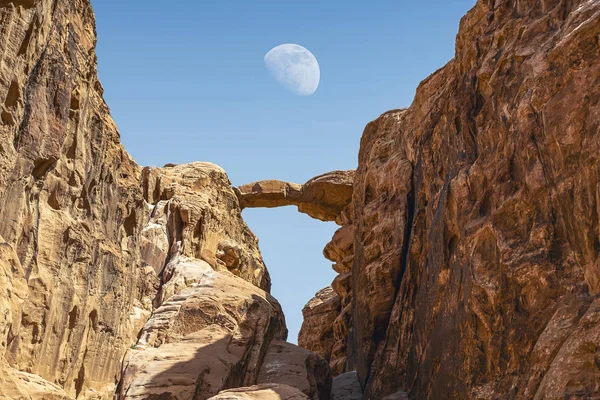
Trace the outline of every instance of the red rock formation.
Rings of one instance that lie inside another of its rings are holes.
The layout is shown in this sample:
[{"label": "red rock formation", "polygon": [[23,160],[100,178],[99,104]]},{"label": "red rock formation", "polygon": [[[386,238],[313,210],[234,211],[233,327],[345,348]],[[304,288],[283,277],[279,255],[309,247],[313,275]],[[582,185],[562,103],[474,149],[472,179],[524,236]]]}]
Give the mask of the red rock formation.
[{"label": "red rock formation", "polygon": [[308,302],[302,311],[304,320],[298,338],[298,344],[302,347],[311,351],[330,361],[332,352],[335,342],[333,330],[334,323],[341,311],[341,305],[340,298],[330,286],[318,292],[313,299]]},{"label": "red rock formation", "polygon": [[519,1],[479,1],[461,22],[455,59],[422,83],[409,110],[389,112],[367,126],[362,140],[353,201],[357,228],[352,286],[354,300],[352,354],[368,399],[377,399],[402,389],[410,392],[411,398],[590,398],[599,392],[597,347],[600,318],[598,310],[600,235],[599,219],[600,197],[600,9],[599,1],[527,0]]}]

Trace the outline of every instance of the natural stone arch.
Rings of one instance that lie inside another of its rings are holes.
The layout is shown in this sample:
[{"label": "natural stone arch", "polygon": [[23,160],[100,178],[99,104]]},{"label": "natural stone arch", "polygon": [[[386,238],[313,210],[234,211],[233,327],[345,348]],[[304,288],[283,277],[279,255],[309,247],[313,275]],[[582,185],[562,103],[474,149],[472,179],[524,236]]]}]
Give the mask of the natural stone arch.
[{"label": "natural stone arch", "polygon": [[235,190],[241,208],[271,208],[295,205],[299,211],[321,221],[333,221],[342,226],[334,235],[330,243],[326,245],[323,253],[326,258],[334,263],[333,268],[338,274],[331,285],[317,292],[302,310],[304,319],[298,340],[299,345],[321,356],[329,362],[334,376],[345,372],[347,368],[347,354],[348,334],[351,323],[351,269],[354,252],[354,230],[352,212],[352,202],[355,170],[348,171],[335,171],[323,174],[311,179],[302,185],[278,180],[264,180],[240,186]]}]

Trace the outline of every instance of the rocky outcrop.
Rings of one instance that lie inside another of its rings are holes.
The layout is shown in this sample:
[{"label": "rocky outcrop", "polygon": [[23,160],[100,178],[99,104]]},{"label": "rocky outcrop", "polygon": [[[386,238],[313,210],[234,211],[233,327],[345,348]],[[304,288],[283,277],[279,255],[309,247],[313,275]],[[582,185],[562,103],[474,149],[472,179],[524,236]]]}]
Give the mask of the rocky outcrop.
[{"label": "rocky outcrop", "polygon": [[362,400],[363,396],[362,389],[356,371],[351,371],[339,375],[334,378],[332,382],[332,400]]},{"label": "rocky outcrop", "polygon": [[271,343],[268,351],[263,361],[257,381],[258,384],[269,383],[284,384],[300,390],[312,400],[329,399],[331,395],[331,387],[332,381],[330,369],[327,361],[318,355],[294,345],[280,340],[276,340]]},{"label": "rocky outcrop", "polygon": [[88,398],[106,396],[114,391],[123,355],[137,335],[137,328],[150,310],[143,304],[153,297],[153,277],[146,272],[139,256],[136,232],[146,215],[139,185],[140,169],[120,145],[118,132],[102,98],[102,88],[96,76],[95,37],[92,11],[88,1],[31,1],[0,1],[0,120],[0,231],[3,252],[0,262],[3,278],[3,299],[10,299],[2,325],[1,379],[8,377],[15,384],[0,384],[0,394],[12,398],[37,398],[42,389],[50,397]]},{"label": "rocky outcrop", "polygon": [[341,312],[341,307],[340,298],[330,286],[318,292],[315,296],[302,310],[304,319],[298,338],[298,344],[302,347],[307,349],[319,355],[329,361],[331,358],[332,350],[335,343],[334,340],[333,330],[334,322]]},{"label": "rocky outcrop", "polygon": [[[410,109],[389,111],[368,125],[362,137],[358,171],[334,171],[299,185],[278,181],[263,181],[233,189],[223,169],[207,162],[141,169],[123,149],[96,76],[94,17],[88,0],[0,0],[0,375],[0,399],[100,399],[116,398],[222,399],[319,399],[336,398],[399,399],[408,398],[513,399],[592,398],[598,393],[598,349],[600,325],[600,2],[592,0],[479,1],[461,22],[455,58],[421,84]],[[241,218],[242,208],[294,205],[312,217],[341,225],[324,252],[338,274],[333,283],[307,304],[300,342],[308,351],[286,343],[285,319],[277,302],[269,293],[271,283],[255,238]]]},{"label": "rocky outcrop", "polygon": [[295,205],[301,213],[305,213],[314,218],[324,221],[335,221],[352,199],[354,171],[334,171],[311,179],[303,185],[275,180],[261,181],[241,186],[237,191],[241,208],[279,207]]},{"label": "rocky outcrop", "polygon": [[590,398],[598,393],[597,343],[598,321],[597,302],[600,247],[600,167],[600,45],[600,3],[596,1],[479,1],[462,21],[454,60],[420,85],[412,107],[387,113],[368,125],[362,139],[353,197],[355,235],[351,285],[353,301],[351,339],[351,354],[368,398],[378,399],[399,391],[408,391],[411,398]]},{"label": "rocky outcrop", "polygon": [[[136,164],[122,147],[96,75],[94,17],[88,0],[0,1],[0,113],[0,399],[75,399],[144,398],[205,399],[226,388],[254,385],[265,373],[261,368],[273,341],[287,337],[284,317],[276,300],[269,295],[270,280],[255,238],[242,219],[238,198],[224,171],[210,162],[142,169]],[[310,395],[328,385],[327,362],[312,353],[299,349],[303,361]],[[281,380],[288,379],[290,368],[282,368]],[[277,381],[277,372],[269,369],[269,381]]]},{"label": "rocky outcrop", "polygon": [[263,384],[250,387],[232,389],[224,391],[209,400],[255,400],[297,400],[310,399],[306,395],[297,389],[287,385],[277,384]]}]

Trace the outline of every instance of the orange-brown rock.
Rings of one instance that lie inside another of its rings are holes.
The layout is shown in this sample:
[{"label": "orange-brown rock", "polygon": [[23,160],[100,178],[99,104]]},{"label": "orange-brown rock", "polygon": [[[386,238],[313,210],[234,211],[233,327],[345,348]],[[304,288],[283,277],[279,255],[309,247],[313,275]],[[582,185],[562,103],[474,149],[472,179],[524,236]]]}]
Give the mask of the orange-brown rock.
[{"label": "orange-brown rock", "polygon": [[[254,236],[243,222],[236,194],[223,170],[209,162],[141,169],[123,149],[96,76],[94,17],[88,0],[0,1],[0,114],[0,399],[108,399],[119,393],[142,397],[163,383],[174,386],[167,391],[185,393],[178,398],[185,399],[200,395],[187,391],[190,375],[195,379],[202,375],[208,388],[202,394],[205,398],[226,387],[254,384],[272,339],[286,337],[284,318],[276,301],[269,295],[270,281]],[[212,367],[211,375],[191,369],[181,373],[181,365]],[[199,358],[194,355],[205,351],[213,357]]]},{"label": "orange-brown rock", "polygon": [[269,208],[296,205],[299,211],[305,213],[314,218],[324,221],[335,221],[343,210],[347,207],[352,198],[354,171],[334,171],[311,179],[303,185],[275,180],[262,181],[240,186],[237,191],[241,208],[256,208],[265,207]]},{"label": "orange-brown rock", "polygon": [[[0,235],[3,239],[0,265],[8,261],[10,268],[0,267],[2,296],[10,298],[9,313],[2,316],[2,347],[0,375],[9,376],[15,384],[0,384],[0,396],[12,398],[98,398],[113,395],[123,355],[135,338],[142,320],[149,315],[154,277],[146,272],[139,256],[137,232],[147,215],[139,186],[140,170],[120,144],[118,132],[102,97],[102,88],[96,75],[94,15],[88,1],[19,0],[0,2],[0,164]],[[14,256],[5,256],[8,248]]]},{"label": "orange-brown rock", "polygon": [[[329,399],[330,369],[335,376],[332,398],[399,399],[409,398],[516,399],[595,398],[599,394],[600,291],[600,2],[593,0],[480,0],[461,22],[455,58],[421,84],[410,109],[389,111],[368,125],[362,137],[358,171],[334,171],[299,185],[278,181],[263,181],[233,189],[223,169],[207,162],[141,169],[123,149],[96,76],[94,17],[88,0],[0,0],[0,335],[0,399],[158,399]],[[340,275],[307,306],[300,342],[325,358],[284,342],[285,321],[277,301],[269,295],[270,280],[255,238],[241,218],[242,208],[294,205],[314,218],[342,225],[323,252]]]},{"label": "orange-brown rock", "polygon": [[334,344],[333,325],[335,320],[341,312],[341,307],[340,298],[330,286],[316,293],[315,297],[308,302],[302,311],[304,320],[298,338],[298,344],[302,347],[311,351],[330,361],[332,350]]},{"label": "orange-brown rock", "polygon": [[368,125],[362,139],[353,201],[356,232],[352,281],[353,311],[350,351],[365,390],[365,398],[379,399],[400,391],[408,391],[411,398],[514,399],[595,398],[599,392],[597,343],[600,322],[597,304],[600,246],[600,1],[564,0],[481,1],[462,19],[455,58],[421,84],[411,108],[387,113]]},{"label": "orange-brown rock", "polygon": [[323,356],[329,361],[333,376],[336,376],[349,370],[348,353],[348,342],[352,319],[352,267],[354,256],[354,243],[356,230],[353,224],[353,210],[351,204],[339,215],[338,222],[344,225],[335,232],[331,242],[324,248],[324,256],[334,262],[333,269],[340,274],[333,281],[330,288],[317,294],[315,298],[309,302],[303,311],[304,319],[300,333],[299,340],[300,345]]}]

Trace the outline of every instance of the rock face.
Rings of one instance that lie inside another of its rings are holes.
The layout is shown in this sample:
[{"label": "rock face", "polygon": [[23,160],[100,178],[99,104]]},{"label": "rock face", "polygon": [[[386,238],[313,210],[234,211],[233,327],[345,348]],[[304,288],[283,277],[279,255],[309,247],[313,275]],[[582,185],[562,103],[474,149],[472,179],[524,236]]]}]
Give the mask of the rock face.
[{"label": "rock face", "polygon": [[362,400],[363,396],[362,389],[356,371],[351,371],[339,375],[334,378],[332,384],[332,400]]},{"label": "rock face", "polygon": [[330,286],[318,292],[314,298],[304,307],[303,312],[304,321],[298,337],[298,344],[302,347],[307,349],[319,355],[325,359],[330,361],[334,343],[333,327],[336,319],[339,315],[341,311],[340,297],[335,293]]},{"label": "rock face", "polygon": [[269,349],[263,361],[262,366],[257,380],[258,384],[269,383],[286,384],[300,390],[312,400],[329,399],[331,395],[331,387],[332,381],[330,369],[327,361],[323,358],[309,351],[281,340],[276,340],[271,342]]},{"label": "rock face", "polygon": [[320,291],[303,309],[304,320],[298,339],[301,346],[319,355],[329,361],[334,376],[348,370],[348,341],[351,319],[351,281],[355,230],[352,225],[353,213],[352,197],[355,171],[334,171],[309,180],[306,184],[302,185],[279,181],[261,181],[238,187],[237,192],[241,207],[245,208],[276,207],[297,205],[299,211],[307,214],[314,218],[325,221],[335,221],[338,225],[342,225],[324,251],[325,257],[335,263],[333,269],[339,273],[331,286]]},{"label": "rock face", "polygon": [[[346,209],[344,223],[324,252],[339,274],[332,285],[342,302],[342,312],[334,322],[335,349],[331,355],[333,374],[356,368],[367,399],[410,398],[593,398],[598,392],[598,275],[600,271],[600,42],[600,3],[596,1],[479,1],[461,22],[455,58],[421,84],[410,109],[389,111],[367,126],[362,139],[352,204]],[[304,329],[312,329],[310,315]],[[334,358],[345,364],[338,369]],[[318,340],[307,347],[319,348]]]},{"label": "rock face", "polygon": [[[98,399],[129,398],[205,399],[227,388],[251,386],[267,373],[261,368],[274,342],[282,347],[288,331],[279,304],[270,294],[270,279],[254,236],[242,220],[238,198],[224,171],[211,163],[197,163],[159,168],[140,168],[123,149],[96,76],[94,17],[88,0],[0,1],[0,198],[0,399]],[[305,350],[288,351],[289,359],[305,361],[303,387],[314,399],[328,395],[329,373],[326,361]],[[274,389],[262,388],[263,393],[289,393],[289,398],[305,398],[298,390],[276,386],[281,381],[290,381],[290,366],[282,366],[280,376],[270,367],[267,379]],[[313,184],[313,198],[321,198],[318,183]]]},{"label": "rock face", "polygon": [[600,1],[523,1],[479,1],[462,21],[454,60],[423,82],[410,109],[388,112],[368,125],[363,136],[353,195],[355,240],[352,273],[352,305],[351,356],[365,390],[365,398],[376,399],[404,390],[413,398],[531,399],[554,398],[593,398],[600,391],[597,348],[600,319],[598,311],[600,236]]},{"label": "rock face", "polygon": [[147,274],[139,257],[137,231],[147,214],[139,185],[140,169],[122,148],[117,130],[102,97],[102,88],[96,77],[95,36],[92,11],[88,1],[17,0],[0,2],[0,118],[0,217],[2,293],[2,353],[0,380],[15,383],[0,385],[0,394],[10,398],[38,398],[41,391],[54,398],[95,397],[114,392],[123,355],[137,335],[136,327],[149,311],[144,305],[153,290],[153,277]]}]

